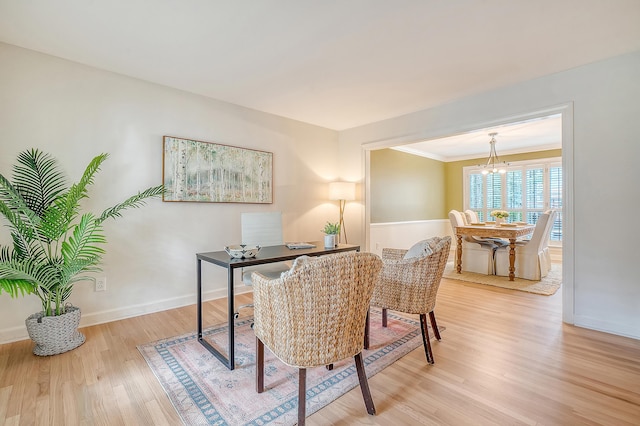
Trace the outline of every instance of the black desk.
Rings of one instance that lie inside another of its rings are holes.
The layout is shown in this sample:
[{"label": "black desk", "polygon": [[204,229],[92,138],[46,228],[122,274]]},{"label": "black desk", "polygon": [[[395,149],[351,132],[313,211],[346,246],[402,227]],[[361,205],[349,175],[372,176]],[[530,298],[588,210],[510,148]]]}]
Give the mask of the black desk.
[{"label": "black desk", "polygon": [[[334,253],[361,250],[359,245],[340,244],[334,249],[325,249],[323,241],[314,241],[315,248],[305,249],[289,249],[285,245],[262,247],[255,258],[239,259],[232,258],[224,251],[201,253],[196,254],[197,262],[197,323],[198,341],[231,370],[235,368],[234,349],[234,270],[238,268],[291,260],[303,255],[312,256],[317,256]],[[202,338],[202,279],[201,264],[202,260],[228,269],[228,310],[229,344],[228,357],[223,354]]]}]

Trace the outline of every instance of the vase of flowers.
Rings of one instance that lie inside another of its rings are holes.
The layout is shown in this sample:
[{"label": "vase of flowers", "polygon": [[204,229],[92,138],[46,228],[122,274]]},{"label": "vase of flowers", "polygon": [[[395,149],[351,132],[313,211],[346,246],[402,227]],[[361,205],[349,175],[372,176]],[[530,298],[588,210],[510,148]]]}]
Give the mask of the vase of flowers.
[{"label": "vase of flowers", "polygon": [[504,210],[495,210],[490,213],[491,216],[495,218],[496,224],[497,225],[498,225],[502,224],[505,220],[505,219],[509,217],[509,212]]}]

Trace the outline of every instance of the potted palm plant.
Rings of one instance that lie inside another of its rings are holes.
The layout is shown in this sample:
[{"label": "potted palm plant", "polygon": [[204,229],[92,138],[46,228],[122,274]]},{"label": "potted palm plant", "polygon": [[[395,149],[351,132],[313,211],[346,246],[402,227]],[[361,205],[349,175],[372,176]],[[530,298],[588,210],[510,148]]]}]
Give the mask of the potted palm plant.
[{"label": "potted palm plant", "polygon": [[89,196],[88,191],[102,163],[108,158],[108,154],[101,154],[92,159],[78,182],[68,186],[57,160],[48,154],[36,149],[32,149],[20,153],[13,168],[13,183],[0,173],[0,212],[6,220],[13,244],[9,246],[0,246],[0,295],[4,291],[14,298],[23,295],[33,295],[41,299],[42,311],[28,317],[26,323],[29,334],[36,344],[33,352],[38,355],[52,355],[74,349],[83,343],[85,338],[77,329],[80,319],[80,309],[67,304],[75,283],[95,279],[90,275],[100,270],[100,265],[106,241],[102,224],[107,219],[120,217],[123,210],[143,205],[146,198],[162,195],[163,185],[151,187],[102,212],[99,216],[89,212],[82,213],[80,202]]}]

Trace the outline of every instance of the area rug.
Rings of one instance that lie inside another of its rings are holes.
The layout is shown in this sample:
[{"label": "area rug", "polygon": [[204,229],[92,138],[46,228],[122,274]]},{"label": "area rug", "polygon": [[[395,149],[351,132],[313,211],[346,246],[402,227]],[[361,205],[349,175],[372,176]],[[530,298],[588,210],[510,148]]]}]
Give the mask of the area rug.
[{"label": "area rug", "polygon": [[[198,342],[195,332],[138,346],[139,350],[163,387],[180,416],[186,425],[294,425],[297,420],[297,405],[298,371],[278,360],[265,347],[265,393],[257,394],[255,388],[255,335],[250,327],[251,319],[236,322],[236,368],[231,372]],[[370,349],[363,352],[366,373],[369,378],[422,344],[422,340],[418,318],[412,319],[389,312],[388,328],[381,328],[380,310],[371,310]],[[323,367],[307,369],[307,415],[310,415],[355,387],[359,385],[353,358],[336,364],[331,371]],[[202,333],[206,340],[227,353],[227,325],[206,330]],[[361,411],[367,412],[363,401]]]},{"label": "area rug", "polygon": [[443,275],[445,278],[493,286],[549,296],[555,294],[560,287],[562,282],[562,264],[553,264],[548,275],[539,281],[533,281],[515,277],[514,281],[509,281],[508,277],[481,274],[463,271],[460,275],[455,271],[453,262],[448,262]]}]

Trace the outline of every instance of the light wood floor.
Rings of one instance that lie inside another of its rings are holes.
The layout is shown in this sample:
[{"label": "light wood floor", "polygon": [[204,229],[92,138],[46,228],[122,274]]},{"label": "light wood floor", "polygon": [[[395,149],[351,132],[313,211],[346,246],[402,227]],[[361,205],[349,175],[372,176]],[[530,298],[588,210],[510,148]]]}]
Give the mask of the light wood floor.
[{"label": "light wood floor", "polygon": [[[579,424],[640,425],[640,341],[564,325],[561,321],[561,295],[546,297],[444,279],[440,290],[436,314],[440,325],[445,326],[441,342],[433,342],[436,365],[427,366],[422,346],[369,380],[377,412],[374,417],[367,414],[358,387],[307,419],[310,425],[391,425],[412,424],[483,425],[575,425]],[[177,425],[180,420],[163,390],[137,350],[135,345],[195,330],[195,307],[191,306],[82,329],[88,339],[84,345],[69,353],[43,358],[32,355],[32,342],[24,341],[0,346],[0,425]],[[206,303],[205,325],[224,321],[226,305],[223,300]]]}]

